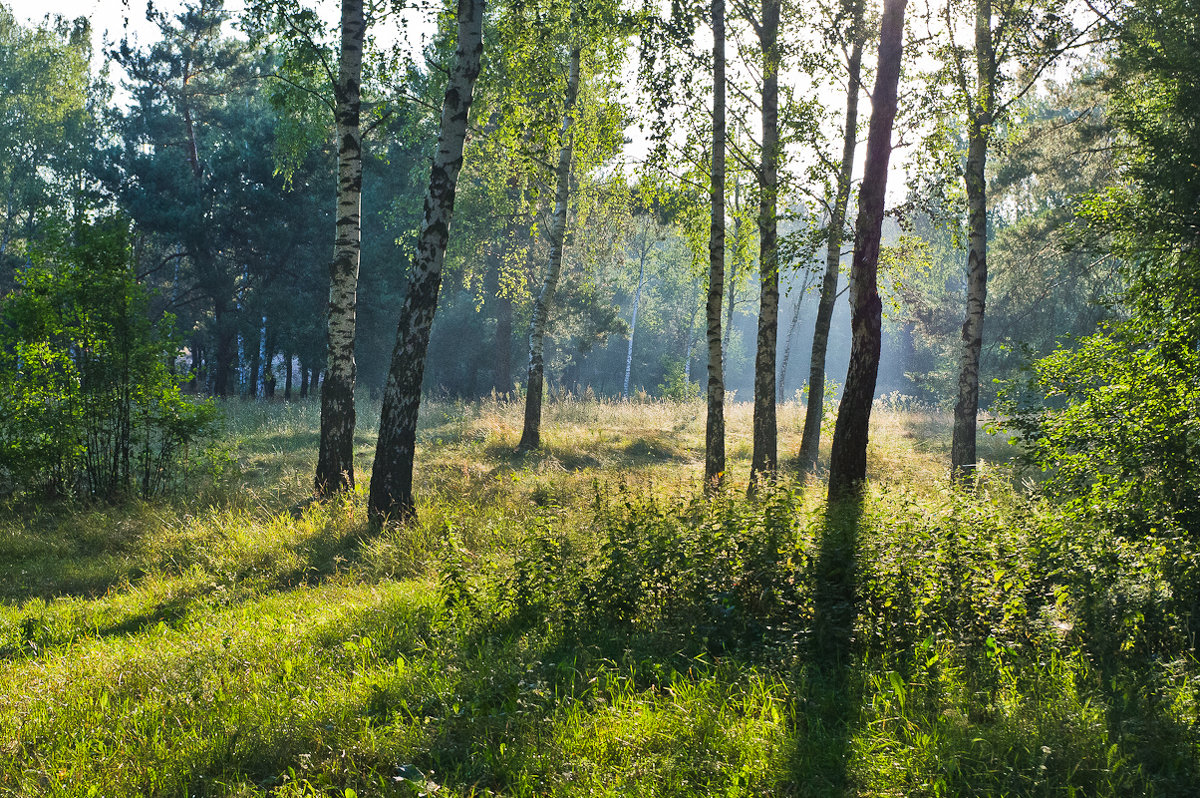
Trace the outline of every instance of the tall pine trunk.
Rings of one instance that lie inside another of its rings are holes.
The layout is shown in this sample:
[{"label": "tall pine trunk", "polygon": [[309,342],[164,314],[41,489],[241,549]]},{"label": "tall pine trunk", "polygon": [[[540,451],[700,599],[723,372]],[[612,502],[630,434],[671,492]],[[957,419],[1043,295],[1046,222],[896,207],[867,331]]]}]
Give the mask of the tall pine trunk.
[{"label": "tall pine trunk", "polygon": [[711,9],[713,32],[713,105],[710,193],[710,229],[708,287],[706,301],[707,385],[707,403],[705,449],[705,486],[711,488],[719,486],[725,471],[724,372],[723,362],[721,316],[725,276],[725,157],[726,135],[725,34],[725,0],[712,0]]},{"label": "tall pine trunk", "polygon": [[250,354],[250,366],[246,382],[243,388],[246,397],[253,399],[259,395],[259,388],[261,368],[261,354],[263,343],[262,328],[256,321],[253,335],[246,337],[246,345],[253,344]]},{"label": "tall pine trunk", "polygon": [[817,465],[824,408],[825,368],[830,328],[837,295],[844,225],[850,193],[857,140],[858,103],[860,92],[862,52],[865,38],[862,0],[855,0],[853,8],[853,41],[848,63],[847,103],[843,139],[843,152],[836,185],[836,193],[830,213],[826,244],[826,267],[820,294],[812,341],[805,418],[799,455],[802,470],[811,471]]},{"label": "tall pine trunk", "polygon": [[264,360],[262,372],[263,376],[263,396],[268,399],[273,399],[275,395],[276,383],[276,378],[274,366],[278,335],[276,327],[265,325],[265,335]]},{"label": "tall pine trunk", "polygon": [[759,179],[760,297],[754,387],[753,436],[750,487],[752,494],[761,478],[773,478],[777,465],[776,370],[779,293],[777,226],[778,167],[781,153],[778,126],[778,78],[780,66],[780,50],[777,45],[780,16],[780,0],[763,0],[760,41],[763,58],[762,119],[762,147]]},{"label": "tall pine trunk", "polygon": [[905,0],[885,0],[880,37],[878,70],[872,101],[873,110],[869,132],[863,181],[859,196],[859,207],[850,282],[852,314],[852,342],[849,366],[834,432],[830,465],[829,498],[830,503],[853,494],[865,478],[869,424],[878,370],[881,345],[881,301],[878,293],[877,274],[892,129],[897,106],[897,93],[903,48]]},{"label": "tall pine trunk", "polygon": [[457,44],[454,65],[449,75],[443,102],[438,148],[433,161],[417,248],[400,314],[397,336],[384,393],[380,426],[370,488],[368,514],[377,521],[389,518],[407,522],[417,517],[412,490],[416,430],[427,349],[441,284],[442,268],[453,213],[457,179],[461,169],[469,112],[483,48],[482,31],[484,0],[459,0],[457,10]]},{"label": "tall pine trunk", "polygon": [[977,97],[969,110],[968,151],[964,174],[968,205],[967,305],[961,336],[960,365],[957,400],[955,405],[951,452],[951,480],[965,485],[973,482],[977,463],[976,444],[979,395],[979,374],[987,281],[987,224],[986,159],[993,116],[995,61],[990,23],[991,11],[990,0],[976,0],[976,41]]},{"label": "tall pine trunk", "polygon": [[293,354],[289,351],[284,353],[284,366],[285,372],[284,399],[288,401],[292,400],[293,382]]},{"label": "tall pine trunk", "polygon": [[518,449],[525,451],[540,447],[540,428],[544,389],[544,344],[548,317],[561,272],[568,206],[570,174],[573,155],[573,130],[575,105],[579,90],[581,49],[576,45],[571,51],[560,140],[560,151],[555,176],[556,182],[555,205],[549,233],[550,255],[542,286],[534,304],[529,341],[529,358],[523,431]]},{"label": "tall pine trunk", "polygon": [[342,0],[339,70],[335,90],[335,111],[338,151],[338,174],[334,250],[329,272],[330,282],[327,322],[326,378],[321,390],[321,426],[319,451],[314,483],[317,494],[323,496],[354,488],[353,439],[356,421],[354,399],[356,376],[355,348],[356,328],[356,299],[361,249],[362,148],[360,126],[361,98],[360,87],[365,23],[362,0]]},{"label": "tall pine trunk", "polygon": [[223,299],[218,299],[214,306],[214,330],[215,342],[213,384],[213,394],[221,398],[229,395],[231,378],[237,358],[237,335],[232,313]]}]

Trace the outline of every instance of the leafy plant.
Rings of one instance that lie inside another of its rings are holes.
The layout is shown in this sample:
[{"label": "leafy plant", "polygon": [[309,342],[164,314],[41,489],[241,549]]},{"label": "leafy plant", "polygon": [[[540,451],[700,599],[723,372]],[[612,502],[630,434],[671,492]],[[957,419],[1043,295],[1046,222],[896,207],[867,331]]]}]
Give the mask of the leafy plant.
[{"label": "leafy plant", "polygon": [[698,399],[701,394],[701,388],[699,383],[691,380],[684,372],[683,364],[676,360],[671,360],[667,364],[664,380],[658,387],[659,393],[663,398],[678,401],[692,401]]},{"label": "leafy plant", "polygon": [[1033,364],[1026,381],[1004,389],[1006,424],[1027,445],[1027,457],[1046,477],[1044,489],[1067,502],[1077,513],[1095,515],[1113,528],[1145,532],[1162,524],[1195,530],[1200,517],[1200,493],[1196,455],[1200,442],[1200,356],[1195,349],[1189,325],[1175,323],[1156,329],[1132,322],[1083,340],[1077,350],[1061,350]]},{"label": "leafy plant", "polygon": [[151,318],[148,294],[137,281],[130,265],[127,222],[116,217],[77,226],[17,275],[18,288],[0,304],[0,469],[7,491],[40,490],[53,495],[79,494],[109,498],[136,492],[144,496],[162,491],[177,474],[191,444],[205,436],[216,416],[213,405],[186,400],[179,391],[180,379],[169,369],[179,348],[171,336],[172,317]]}]

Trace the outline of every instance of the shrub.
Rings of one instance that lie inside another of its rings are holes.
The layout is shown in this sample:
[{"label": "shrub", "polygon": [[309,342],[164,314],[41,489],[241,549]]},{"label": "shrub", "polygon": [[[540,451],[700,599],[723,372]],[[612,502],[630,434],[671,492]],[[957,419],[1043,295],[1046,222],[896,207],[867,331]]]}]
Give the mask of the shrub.
[{"label": "shrub", "polygon": [[17,288],[0,302],[0,485],[7,493],[36,490],[53,495],[85,495],[111,499],[137,492],[144,496],[163,490],[178,472],[190,444],[205,435],[216,415],[213,405],[186,400],[179,391],[180,380],[168,367],[178,351],[171,316],[151,317],[147,292],[137,281],[131,266],[127,223],[118,217],[77,226],[72,235],[41,253],[17,277]]},{"label": "shrub", "polygon": [[701,397],[701,387],[699,383],[691,380],[685,372],[684,364],[676,360],[671,360],[667,363],[663,383],[658,384],[658,391],[660,396],[665,399],[677,401],[693,401]]},{"label": "shrub", "polygon": [[1061,350],[1034,363],[1024,384],[1009,385],[1002,394],[1008,427],[1026,444],[1028,459],[1045,474],[1047,492],[1065,501],[1072,512],[1092,516],[1110,528],[1131,532],[1148,532],[1163,525],[1196,531],[1200,522],[1200,406],[1200,356],[1195,347],[1194,326],[1177,321],[1155,328],[1132,322],[1084,339],[1076,350]]}]

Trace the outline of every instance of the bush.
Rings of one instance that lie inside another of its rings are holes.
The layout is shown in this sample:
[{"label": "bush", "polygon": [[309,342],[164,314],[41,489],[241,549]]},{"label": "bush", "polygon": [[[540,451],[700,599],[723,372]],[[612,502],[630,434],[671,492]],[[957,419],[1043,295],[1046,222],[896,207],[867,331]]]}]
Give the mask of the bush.
[{"label": "bush", "polygon": [[700,383],[691,380],[685,372],[684,364],[676,360],[672,360],[667,363],[663,383],[658,384],[658,392],[662,398],[677,401],[694,401],[702,395]]},{"label": "bush", "polygon": [[1165,525],[1193,531],[1200,529],[1200,406],[1200,355],[1195,348],[1194,326],[1176,320],[1154,329],[1132,322],[1083,340],[1076,350],[1061,350],[1034,363],[1024,384],[1009,385],[1002,394],[1008,429],[1015,431],[1027,448],[1028,459],[1045,474],[1047,492],[1067,502],[1072,511],[1095,517],[1111,529],[1132,532],[1148,532]]},{"label": "bush", "polygon": [[36,256],[30,266],[17,274],[17,289],[0,302],[0,485],[6,492],[37,491],[52,495],[85,495],[111,499],[137,492],[144,496],[163,490],[179,472],[190,444],[206,435],[216,414],[213,405],[186,400],[179,391],[180,380],[168,367],[178,352],[169,315],[152,320],[148,296],[131,269],[127,223],[118,217],[77,226],[73,234]]}]

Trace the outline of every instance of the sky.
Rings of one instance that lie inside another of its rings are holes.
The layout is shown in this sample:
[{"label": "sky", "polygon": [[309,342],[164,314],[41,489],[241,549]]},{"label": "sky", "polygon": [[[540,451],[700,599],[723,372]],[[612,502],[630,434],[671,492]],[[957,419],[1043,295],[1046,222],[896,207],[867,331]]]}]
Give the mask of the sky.
[{"label": "sky", "polygon": [[[144,0],[1,0],[10,7],[19,22],[37,22],[47,16],[60,15],[71,20],[83,15],[92,21],[94,50],[100,55],[105,40],[111,43],[117,42],[128,32],[139,37],[143,41],[149,41],[156,28],[146,20]],[[175,0],[161,0],[154,5],[162,10],[173,11],[183,5]],[[235,0],[227,5],[231,10],[236,11],[242,7],[242,3]]]},{"label": "sky", "polygon": [[[60,15],[70,20],[84,15],[92,21],[93,49],[98,69],[109,46],[119,42],[126,34],[145,45],[157,38],[157,27],[146,19],[146,0],[0,0],[11,9],[16,19],[22,23],[39,22],[47,16]],[[418,48],[424,45],[423,39],[432,33],[432,25],[422,18],[415,23],[404,26],[393,24],[381,25],[372,33],[381,44],[389,47],[407,29],[416,40],[411,43]],[[340,6],[338,0],[310,0],[328,21],[336,21]],[[155,0],[154,7],[171,15],[183,8],[182,0]],[[226,0],[225,7],[235,18],[245,7],[245,0]],[[425,16],[420,12],[412,12],[414,16]]]}]

